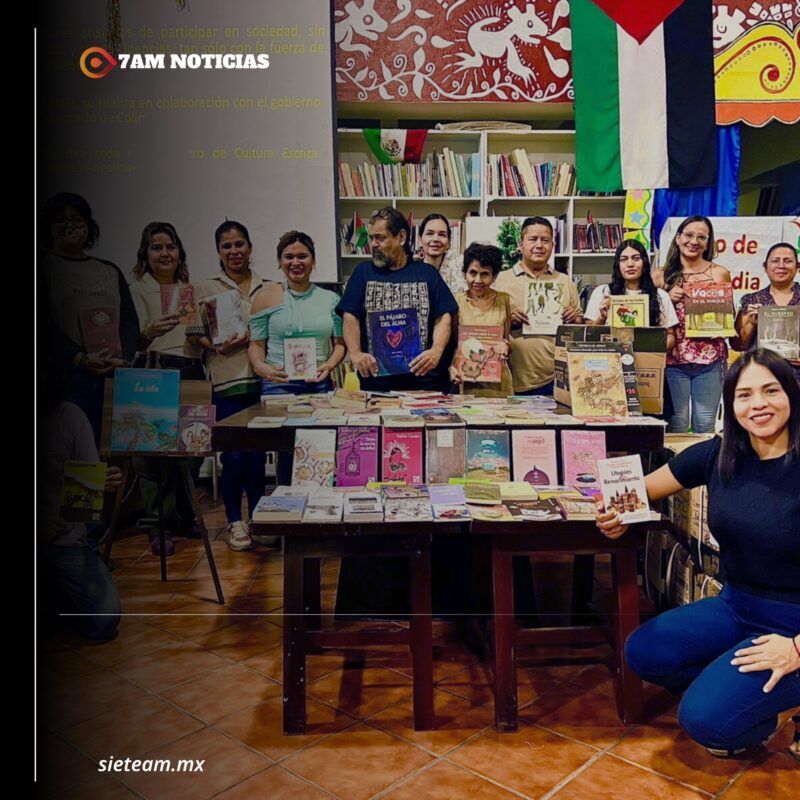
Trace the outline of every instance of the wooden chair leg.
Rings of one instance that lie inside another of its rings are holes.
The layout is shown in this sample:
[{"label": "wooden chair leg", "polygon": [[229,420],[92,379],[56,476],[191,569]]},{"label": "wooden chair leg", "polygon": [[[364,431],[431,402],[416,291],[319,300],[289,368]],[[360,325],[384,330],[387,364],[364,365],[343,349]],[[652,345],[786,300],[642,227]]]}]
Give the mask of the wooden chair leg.
[{"label": "wooden chair leg", "polygon": [[109,565],[112,546],[116,534],[123,501],[127,487],[128,479],[132,471],[132,458],[127,458],[123,461],[122,468],[122,478],[120,487],[115,494],[114,503],[109,526],[106,532],[106,541],[103,558],[106,565]]}]

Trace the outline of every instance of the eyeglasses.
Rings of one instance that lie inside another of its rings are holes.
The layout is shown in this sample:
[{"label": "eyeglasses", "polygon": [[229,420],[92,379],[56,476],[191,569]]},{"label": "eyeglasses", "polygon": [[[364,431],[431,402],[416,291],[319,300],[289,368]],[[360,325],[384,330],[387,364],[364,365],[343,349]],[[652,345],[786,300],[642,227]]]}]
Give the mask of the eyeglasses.
[{"label": "eyeglasses", "polygon": [[697,241],[697,243],[702,245],[707,243],[709,239],[709,235],[701,234],[688,233],[682,232],[681,235],[685,240],[689,242],[693,241]]}]

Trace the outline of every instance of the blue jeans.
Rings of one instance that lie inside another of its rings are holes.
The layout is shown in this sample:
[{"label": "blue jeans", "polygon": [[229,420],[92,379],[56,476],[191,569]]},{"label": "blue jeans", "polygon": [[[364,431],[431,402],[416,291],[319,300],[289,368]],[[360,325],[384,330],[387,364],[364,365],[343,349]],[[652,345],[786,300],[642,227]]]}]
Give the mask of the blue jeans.
[{"label": "blue jeans", "polygon": [[769,736],[775,728],[781,711],[800,705],[800,676],[796,673],[785,675],[768,694],[762,688],[770,676],[770,671],[742,673],[730,663],[736,650],[750,646],[753,638],[769,633],[792,637],[800,633],[800,605],[760,598],[726,584],[719,597],[709,598],[668,611],[653,618],[639,628],[628,638],[625,648],[626,657],[633,671],[643,679],[675,691],[686,690],[679,708],[679,723],[692,738],[704,746],[729,750],[757,745]]},{"label": "blue jeans", "polygon": [[673,414],[668,421],[668,432],[683,433],[688,432],[690,419],[690,398],[691,400],[691,430],[696,433],[713,433],[717,413],[721,397],[723,380],[722,361],[707,365],[688,364],[668,366],[665,371],[673,406]]},{"label": "blue jeans", "polygon": [[[222,472],[219,483],[228,523],[242,521],[242,492],[246,493],[250,515],[264,493],[266,453],[253,451],[228,451],[221,454]],[[227,397],[214,393],[213,402],[216,407],[216,419],[220,421],[259,402],[259,396],[250,394]]]},{"label": "blue jeans", "polygon": [[[284,383],[270,382],[262,379],[262,395],[279,395],[288,394],[292,395],[303,394],[318,394],[327,392],[333,389],[333,384],[330,378],[318,383],[308,383],[301,380]],[[276,485],[291,485],[293,458],[293,451],[278,451],[276,469]]]},{"label": "blue jeans", "polygon": [[109,377],[113,378],[113,374],[108,376],[99,376],[91,374],[84,370],[71,367],[66,378],[69,388],[68,400],[72,402],[83,410],[90,422],[94,433],[96,447],[100,445],[101,430],[103,414],[105,380]]},{"label": "blue jeans", "polygon": [[44,589],[46,596],[45,603],[59,614],[65,613],[86,615],[65,618],[72,629],[80,635],[95,639],[109,639],[115,635],[120,619],[121,605],[117,589],[110,573],[97,552],[84,545],[65,546],[49,545],[41,550],[39,563],[45,576]]}]

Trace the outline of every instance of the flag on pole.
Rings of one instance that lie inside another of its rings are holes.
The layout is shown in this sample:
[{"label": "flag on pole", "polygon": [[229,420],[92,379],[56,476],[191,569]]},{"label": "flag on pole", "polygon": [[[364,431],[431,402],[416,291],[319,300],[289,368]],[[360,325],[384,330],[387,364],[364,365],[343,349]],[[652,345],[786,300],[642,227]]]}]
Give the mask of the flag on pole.
[{"label": "flag on pole", "polygon": [[712,4],[703,0],[571,0],[570,9],[573,44],[573,74],[575,98],[577,183],[580,190],[608,192],[625,189],[685,188],[715,185],[717,177],[717,142],[716,138],[712,24]]},{"label": "flag on pole", "polygon": [[365,128],[363,132],[364,136],[372,151],[380,163],[384,164],[399,163],[419,163],[428,130],[380,129]]},{"label": "flag on pole", "polygon": [[[356,212],[354,212],[351,224],[352,230],[349,241],[354,249],[354,253],[359,253],[364,252],[369,238],[367,226],[362,220]],[[347,231],[350,232],[350,226]]]}]

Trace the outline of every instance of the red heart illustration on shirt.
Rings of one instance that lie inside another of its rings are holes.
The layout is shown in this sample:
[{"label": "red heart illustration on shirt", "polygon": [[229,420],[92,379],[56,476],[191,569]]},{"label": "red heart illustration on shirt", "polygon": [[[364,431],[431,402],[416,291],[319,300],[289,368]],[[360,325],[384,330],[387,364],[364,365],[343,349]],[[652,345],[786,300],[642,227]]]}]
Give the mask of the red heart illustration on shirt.
[{"label": "red heart illustration on shirt", "polygon": [[403,330],[398,330],[394,331],[389,329],[386,334],[386,339],[391,348],[395,349],[399,347],[404,337]]},{"label": "red heart illustration on shirt", "polygon": [[628,33],[641,44],[649,37],[684,0],[649,0],[645,2],[638,0],[594,0],[592,1]]}]

